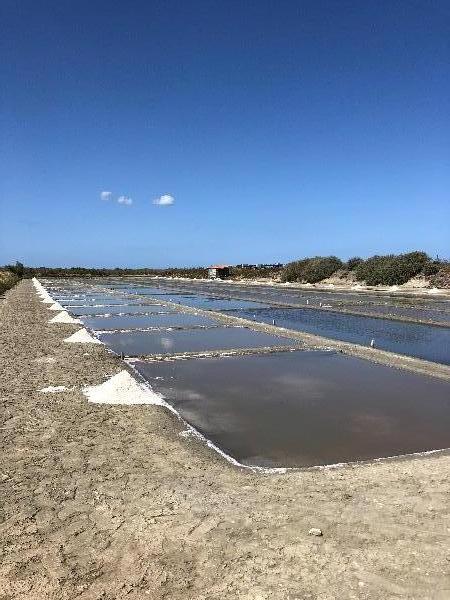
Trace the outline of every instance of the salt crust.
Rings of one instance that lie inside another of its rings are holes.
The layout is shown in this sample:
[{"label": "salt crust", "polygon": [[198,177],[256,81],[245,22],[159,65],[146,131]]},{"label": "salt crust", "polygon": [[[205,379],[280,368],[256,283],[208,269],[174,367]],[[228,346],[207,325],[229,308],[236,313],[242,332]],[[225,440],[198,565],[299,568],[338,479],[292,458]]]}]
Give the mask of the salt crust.
[{"label": "salt crust", "polygon": [[65,386],[49,386],[38,390],[42,393],[57,393],[65,391],[69,389]]}]

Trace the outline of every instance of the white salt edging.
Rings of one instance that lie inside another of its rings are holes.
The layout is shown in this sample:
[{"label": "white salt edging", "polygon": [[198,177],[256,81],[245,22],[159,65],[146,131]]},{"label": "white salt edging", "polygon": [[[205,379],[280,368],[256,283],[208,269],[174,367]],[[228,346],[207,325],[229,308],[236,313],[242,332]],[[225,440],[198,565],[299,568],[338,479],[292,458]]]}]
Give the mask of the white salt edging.
[{"label": "white salt edging", "polygon": [[251,471],[266,474],[284,474],[291,468],[279,467],[269,468],[242,464],[236,459],[225,452],[184,419],[176,409],[165,400],[163,396],[154,392],[150,385],[134,367],[134,363],[136,359],[128,359],[126,362],[136,375],[143,382],[138,385],[143,386],[149,390],[151,394],[155,394],[159,399],[159,404],[170,411],[183,423],[187,429],[179,434],[185,437],[191,437],[196,438],[221,456],[228,462],[235,466],[247,469]]},{"label": "white salt edging", "polygon": [[49,320],[48,323],[62,323],[79,324],[82,322],[81,321],[70,316],[68,312],[66,311],[62,311]]},{"label": "white salt edging", "polygon": [[165,406],[163,399],[144,384],[137,381],[127,370],[123,370],[102,384],[95,386],[84,387],[82,391],[87,398],[89,402],[105,404],[124,405],[147,404]]},{"label": "white salt edging", "polygon": [[82,328],[64,340],[64,342],[73,343],[85,343],[98,344],[102,344],[102,342],[96,338],[91,335],[85,328]]},{"label": "white salt edging", "polygon": [[40,389],[39,392],[44,393],[59,393],[74,388],[67,388],[66,386],[60,385],[62,386],[50,386]]},{"label": "white salt edging", "polygon": [[[210,448],[221,456],[228,462],[238,467],[262,474],[285,474],[290,472],[331,470],[339,468],[361,466],[395,460],[424,457],[442,453],[446,453],[450,452],[450,448],[438,449],[377,458],[359,461],[354,461],[335,463],[324,465],[315,465],[307,467],[264,467],[243,464],[217,446],[183,418],[176,409],[167,402],[162,395],[158,395],[160,400],[159,404],[167,409],[175,415],[186,427],[185,431],[180,432],[181,437],[193,437],[204,443]],[[155,394],[148,383],[136,369],[133,364],[139,359],[130,358],[125,361],[139,379],[143,381],[141,385],[150,390],[150,393]]]}]

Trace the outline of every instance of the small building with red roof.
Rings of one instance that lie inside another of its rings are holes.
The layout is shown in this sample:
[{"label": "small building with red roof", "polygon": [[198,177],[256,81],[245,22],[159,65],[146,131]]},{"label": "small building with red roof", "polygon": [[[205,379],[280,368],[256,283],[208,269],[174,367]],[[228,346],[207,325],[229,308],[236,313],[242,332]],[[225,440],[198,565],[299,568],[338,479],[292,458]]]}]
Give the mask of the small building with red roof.
[{"label": "small building with red roof", "polygon": [[213,279],[226,279],[230,274],[230,269],[229,265],[213,265],[208,268],[208,278]]}]

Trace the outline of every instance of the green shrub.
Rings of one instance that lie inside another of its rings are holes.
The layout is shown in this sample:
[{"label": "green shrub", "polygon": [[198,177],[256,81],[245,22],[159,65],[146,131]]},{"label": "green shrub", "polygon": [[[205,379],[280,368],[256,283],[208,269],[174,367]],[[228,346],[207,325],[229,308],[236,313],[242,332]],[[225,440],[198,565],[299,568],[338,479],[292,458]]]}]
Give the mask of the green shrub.
[{"label": "green shrub", "polygon": [[450,289],[450,262],[446,261],[433,261],[439,265],[439,269],[436,275],[431,276],[430,281],[432,285],[439,288]]},{"label": "green shrub", "polygon": [[369,285],[400,285],[405,283],[413,277],[419,274],[429,265],[430,260],[426,252],[416,251],[414,252],[398,255],[373,256],[358,265],[355,270],[356,278],[365,282]]},{"label": "green shrub", "polygon": [[6,291],[11,288],[19,281],[19,277],[10,271],[8,270],[0,270],[0,294],[2,294]]},{"label": "green shrub", "polygon": [[431,261],[425,264],[425,265],[422,270],[422,274],[426,277],[429,277],[437,274],[440,270],[442,266],[441,262],[437,260],[433,261]]},{"label": "green shrub", "polygon": [[314,257],[292,262],[287,264],[282,274],[282,281],[287,282],[296,282],[317,283],[330,276],[343,266],[342,261],[333,255],[328,257]]},{"label": "green shrub", "polygon": [[364,262],[362,258],[358,257],[352,257],[347,261],[346,265],[345,265],[348,270],[348,271],[352,271],[356,269],[362,262]]},{"label": "green shrub", "polygon": [[24,266],[22,262],[16,261],[15,265],[6,265],[6,269],[15,275],[20,279],[23,278],[24,274]]}]

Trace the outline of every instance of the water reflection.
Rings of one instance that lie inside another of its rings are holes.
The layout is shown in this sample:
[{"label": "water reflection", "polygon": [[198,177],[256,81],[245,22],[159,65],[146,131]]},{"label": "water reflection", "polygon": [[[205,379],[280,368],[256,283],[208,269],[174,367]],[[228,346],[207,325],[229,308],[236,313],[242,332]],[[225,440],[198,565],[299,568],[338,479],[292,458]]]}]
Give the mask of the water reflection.
[{"label": "water reflection", "polygon": [[450,384],[393,369],[339,354],[307,351],[286,353],[165,362],[136,362],[137,369],[163,397],[178,410],[183,417],[223,450],[244,464],[264,466],[310,466],[376,458],[450,447]]}]

